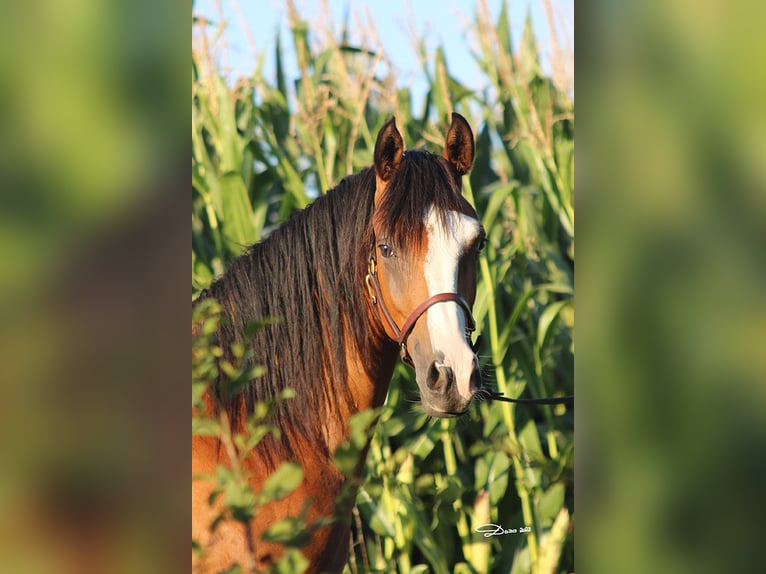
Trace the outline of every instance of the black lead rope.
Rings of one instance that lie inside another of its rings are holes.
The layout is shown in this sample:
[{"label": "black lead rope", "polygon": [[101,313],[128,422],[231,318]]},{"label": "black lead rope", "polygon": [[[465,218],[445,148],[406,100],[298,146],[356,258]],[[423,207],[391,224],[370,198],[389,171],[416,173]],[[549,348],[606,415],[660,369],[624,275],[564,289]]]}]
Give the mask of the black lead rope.
[{"label": "black lead rope", "polygon": [[556,404],[565,404],[573,407],[574,399],[573,395],[559,397],[543,398],[511,398],[503,396],[503,394],[493,390],[487,389],[489,393],[488,399],[492,400],[496,400],[513,403],[532,404],[543,404],[547,405]]},{"label": "black lead rope", "polygon": [[[502,401],[512,403],[553,405],[554,404],[564,404],[572,407],[574,403],[574,396],[572,395],[559,397],[545,398],[512,398],[503,396],[503,394],[493,389],[484,389],[483,391],[488,399]],[[481,343],[481,336],[480,334],[472,345],[474,353],[477,353]]]}]

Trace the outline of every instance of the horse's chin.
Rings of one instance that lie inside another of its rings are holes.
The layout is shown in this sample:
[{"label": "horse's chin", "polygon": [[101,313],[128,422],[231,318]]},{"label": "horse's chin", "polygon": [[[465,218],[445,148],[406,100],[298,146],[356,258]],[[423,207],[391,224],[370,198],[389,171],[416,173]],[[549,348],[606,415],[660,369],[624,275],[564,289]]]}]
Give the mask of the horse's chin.
[{"label": "horse's chin", "polygon": [[460,409],[446,410],[439,407],[435,407],[425,402],[422,402],[423,409],[427,415],[437,418],[456,418],[462,416],[467,412],[470,405],[470,401],[467,401],[464,407]]},{"label": "horse's chin", "polygon": [[457,393],[456,389],[452,388],[452,392],[444,393],[434,393],[427,389],[420,388],[420,392],[421,404],[425,413],[432,417],[441,418],[455,418],[461,416],[467,412],[472,401],[464,398]]}]

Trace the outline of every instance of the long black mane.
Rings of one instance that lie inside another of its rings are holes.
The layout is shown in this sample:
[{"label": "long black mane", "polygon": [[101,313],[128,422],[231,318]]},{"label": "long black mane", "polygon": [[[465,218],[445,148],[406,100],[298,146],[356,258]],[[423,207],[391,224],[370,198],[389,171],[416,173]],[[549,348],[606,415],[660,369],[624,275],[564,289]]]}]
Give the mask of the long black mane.
[{"label": "long black mane", "polygon": [[[220,326],[218,336],[224,350],[233,342],[242,340],[248,325],[270,317],[278,322],[256,331],[252,337],[253,363],[266,366],[267,372],[234,397],[227,396],[217,384],[212,390],[235,425],[252,412],[257,402],[272,398],[288,386],[296,391],[295,397],[276,405],[273,422],[283,431],[281,441],[269,441],[272,456],[295,456],[296,440],[303,440],[330,457],[322,432],[329,417],[340,417],[343,410],[356,412],[349,385],[345,350],[352,349],[370,360],[364,366],[372,376],[378,365],[372,354],[373,337],[382,334],[380,327],[369,325],[364,277],[375,240],[372,228],[375,188],[375,170],[369,168],[343,179],[334,189],[330,190],[231,263],[226,273],[201,294],[197,301],[211,296],[223,306],[226,320]],[[460,194],[459,183],[442,157],[423,151],[408,151],[378,208],[377,218],[392,239],[401,246],[423,236],[423,216],[432,205],[442,214],[451,209],[465,211],[468,204]]]}]

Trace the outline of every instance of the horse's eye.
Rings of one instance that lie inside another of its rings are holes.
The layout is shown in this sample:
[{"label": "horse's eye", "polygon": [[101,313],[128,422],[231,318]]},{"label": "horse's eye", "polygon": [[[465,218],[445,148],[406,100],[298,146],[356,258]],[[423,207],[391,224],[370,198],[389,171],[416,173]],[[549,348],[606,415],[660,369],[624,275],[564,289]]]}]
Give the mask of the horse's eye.
[{"label": "horse's eye", "polygon": [[393,254],[394,252],[392,248],[388,245],[384,243],[383,243],[378,246],[380,250],[381,255],[385,258],[390,258]]},{"label": "horse's eye", "polygon": [[485,237],[482,237],[477,244],[476,248],[477,252],[479,252],[483,250],[486,245],[487,242]]}]

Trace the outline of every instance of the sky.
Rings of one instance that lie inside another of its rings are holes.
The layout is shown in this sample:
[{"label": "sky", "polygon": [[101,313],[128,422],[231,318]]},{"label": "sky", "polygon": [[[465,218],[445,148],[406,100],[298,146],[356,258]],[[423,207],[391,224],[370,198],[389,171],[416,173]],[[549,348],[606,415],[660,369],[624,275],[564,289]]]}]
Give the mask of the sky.
[{"label": "sky", "polygon": [[[426,89],[408,27],[408,10],[411,9],[415,32],[426,40],[427,49],[431,54],[439,45],[445,49],[449,72],[469,89],[480,90],[485,79],[474,63],[470,50],[471,40],[467,32],[467,22],[475,19],[476,0],[327,0],[336,29],[340,28],[348,8],[363,15],[368,10],[388,55],[403,82],[411,84],[414,98]],[[286,71],[290,76],[297,75],[294,54],[288,26],[285,2],[274,0],[219,0],[225,19],[228,23],[226,34],[227,47],[225,64],[233,76],[253,71],[256,57],[251,46],[251,40],[259,54],[265,52],[264,69],[265,77],[274,78],[274,48],[277,31],[281,30],[282,42]],[[527,13],[531,16],[543,61],[543,70],[549,71],[546,56],[550,53],[548,24],[542,2],[533,0],[507,0],[513,43],[519,42]],[[551,0],[560,34],[560,42],[574,49],[574,0]],[[321,3],[315,0],[295,0],[298,12],[310,22],[319,16]],[[205,15],[208,19],[218,21],[219,17],[215,0],[197,0],[194,5],[195,13]],[[492,19],[496,21],[502,4],[502,0],[487,0]],[[242,21],[249,31],[246,35]]]}]

